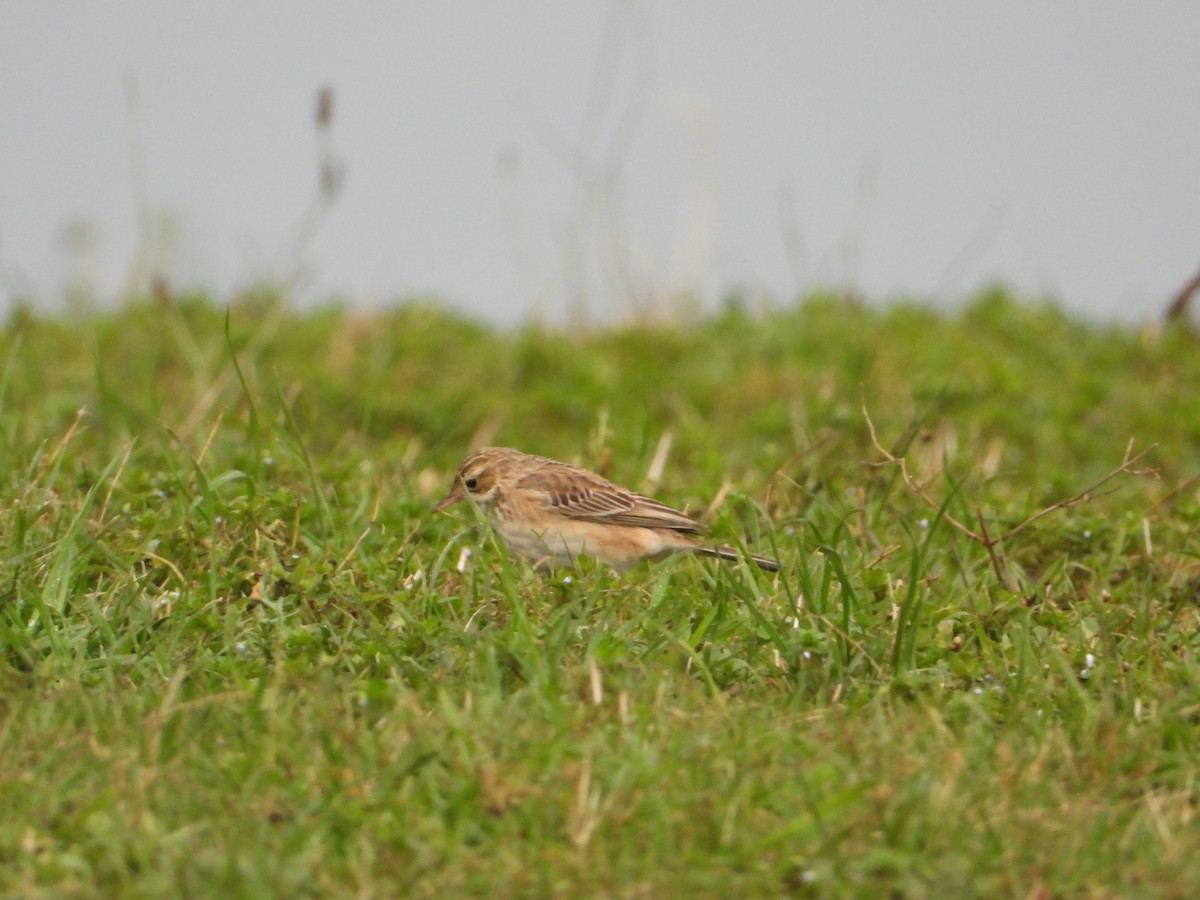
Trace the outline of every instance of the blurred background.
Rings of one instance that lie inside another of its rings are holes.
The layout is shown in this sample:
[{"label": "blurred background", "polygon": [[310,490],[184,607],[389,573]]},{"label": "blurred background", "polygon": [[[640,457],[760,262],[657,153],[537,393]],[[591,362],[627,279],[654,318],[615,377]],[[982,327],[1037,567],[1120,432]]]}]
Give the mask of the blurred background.
[{"label": "blurred background", "polygon": [[494,322],[610,320],[634,314],[711,308],[733,293],[766,305],[827,288],[948,305],[996,280],[1097,318],[1136,321],[1158,314],[1200,261],[1200,4],[1186,2],[824,3],[564,2],[332,4],[312,2],[0,2],[0,302],[52,309],[75,300],[111,302],[146,290],[156,276],[176,290],[204,289],[222,297],[261,283],[284,284],[292,301],[374,306],[417,293]]}]

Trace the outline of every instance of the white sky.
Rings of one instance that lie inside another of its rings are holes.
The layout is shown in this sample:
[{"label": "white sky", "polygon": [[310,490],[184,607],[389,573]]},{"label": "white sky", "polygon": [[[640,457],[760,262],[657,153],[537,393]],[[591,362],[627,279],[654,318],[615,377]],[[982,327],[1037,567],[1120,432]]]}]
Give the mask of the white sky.
[{"label": "white sky", "polygon": [[[691,291],[707,305],[736,287],[784,299],[823,285],[850,285],[877,299],[907,295],[949,304],[994,279],[1056,297],[1071,309],[1128,320],[1154,316],[1200,263],[1200,2],[861,2],[384,3],[0,0],[0,308],[30,292],[54,306],[67,280],[87,278],[105,298],[117,295],[135,271],[139,233],[131,147],[143,156],[147,198],[159,224],[144,251],[174,282],[226,293],[257,279],[281,277],[316,182],[315,91],[327,83],[337,92],[332,146],[345,169],[345,188],[305,251],[299,302],[340,294],[351,303],[378,304],[412,293],[431,293],[468,312],[506,323],[584,303],[595,316]],[[85,252],[68,252],[62,235],[80,222]],[[132,79],[140,99],[133,126],[125,89]]]}]

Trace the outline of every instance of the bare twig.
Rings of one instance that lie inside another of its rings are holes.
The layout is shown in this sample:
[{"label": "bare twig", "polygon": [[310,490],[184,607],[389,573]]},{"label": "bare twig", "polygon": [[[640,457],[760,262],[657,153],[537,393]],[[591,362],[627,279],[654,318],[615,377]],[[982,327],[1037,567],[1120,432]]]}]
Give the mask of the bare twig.
[{"label": "bare twig", "polygon": [[884,457],[884,464],[895,465],[909,490],[939,512],[942,519],[964,535],[985,548],[998,578],[1007,584],[1011,580],[1006,577],[996,548],[1050,513],[1090,502],[1102,487],[1121,475],[1142,476],[1156,474],[1156,470],[1135,468],[1157,445],[1153,444],[1137,453],[1133,453],[1133,439],[1128,442],[1120,465],[1081,490],[1034,513],[1016,525],[998,535],[992,535],[988,530],[980,508],[975,509],[978,531],[972,528],[950,514],[939,501],[928,493],[925,485],[919,482],[909,473],[905,458],[886,449],[879,441],[875,427],[864,402],[862,410],[873,445]]},{"label": "bare twig", "polygon": [[1168,307],[1165,317],[1167,322],[1173,322],[1178,320],[1186,314],[1193,298],[1200,290],[1200,270],[1198,270],[1178,292]]},{"label": "bare twig", "polygon": [[[926,492],[925,487],[914,478],[908,471],[904,457],[895,455],[883,447],[879,440],[872,420],[869,415],[864,402],[862,408],[863,413],[873,445],[885,458],[885,463],[896,465],[899,469],[902,478],[909,489],[936,510],[940,510],[942,506]],[[942,518],[969,538],[986,546],[987,538],[973,530],[947,512],[942,512]]]},{"label": "bare twig", "polygon": [[981,509],[977,505],[976,510],[976,516],[985,547],[994,571],[999,579],[1009,588],[1013,587],[1011,580],[1007,576],[996,549],[996,543],[989,534]]},{"label": "bare twig", "polygon": [[998,540],[1004,540],[1017,534],[1036,521],[1054,511],[1090,502],[1100,488],[1120,475],[1129,475],[1137,477],[1157,474],[1157,470],[1151,468],[1139,469],[1133,467],[1156,448],[1158,444],[1153,444],[1137,453],[1133,453],[1133,439],[1128,442],[1120,465],[1090,485],[1069,498],[1060,501],[1030,516],[1021,523],[1005,532]]},{"label": "bare twig", "polygon": [[1146,511],[1147,516],[1154,513],[1161,507],[1165,505],[1175,503],[1173,502],[1186,492],[1191,490],[1200,480],[1200,474],[1196,474],[1179,483],[1175,488],[1151,505]]}]

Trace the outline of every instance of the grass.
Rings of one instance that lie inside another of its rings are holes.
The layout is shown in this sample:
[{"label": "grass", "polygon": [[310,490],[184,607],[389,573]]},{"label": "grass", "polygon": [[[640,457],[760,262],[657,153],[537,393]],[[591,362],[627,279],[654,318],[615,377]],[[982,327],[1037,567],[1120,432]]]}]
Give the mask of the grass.
[{"label": "grass", "polygon": [[[66,318],[14,313],[0,335],[0,887],[5,896],[443,896],[448,895],[1183,896],[1200,883],[1197,523],[1200,519],[1200,355],[1192,335],[1101,327],[990,290],[953,315],[902,304],[877,310],[822,296],[760,319],[733,307],[689,327],[618,329],[580,337],[535,330],[503,334],[418,302],[380,313],[283,312],[251,299],[225,311],[202,297]],[[470,514],[429,514],[475,437],[592,465],[677,505],[710,511],[714,536],[780,556],[783,574],[689,558],[642,566],[620,579],[599,565],[541,575],[510,559]],[[1130,439],[1150,456],[1082,503],[1054,511],[989,552],[949,519],[999,533],[1117,469]],[[885,449],[902,458],[933,504],[916,494],[870,439],[865,408]],[[673,441],[661,484],[644,479],[665,432]]]}]

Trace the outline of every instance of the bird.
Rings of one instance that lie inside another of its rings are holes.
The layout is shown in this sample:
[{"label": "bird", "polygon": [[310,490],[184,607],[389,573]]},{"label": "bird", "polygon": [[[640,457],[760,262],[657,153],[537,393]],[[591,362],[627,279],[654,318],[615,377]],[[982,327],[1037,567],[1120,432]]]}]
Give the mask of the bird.
[{"label": "bird", "polygon": [[542,569],[555,564],[574,565],[578,557],[587,555],[621,572],[645,559],[655,559],[680,551],[732,561],[745,558],[766,572],[778,572],[781,564],[775,559],[750,553],[742,554],[730,546],[711,546],[700,541],[705,529],[693,518],[654,499],[619,486],[596,473],[579,466],[502,447],[486,447],[470,453],[458,468],[449,493],[433,506],[436,513],[469,498],[483,513],[509,549]]}]

